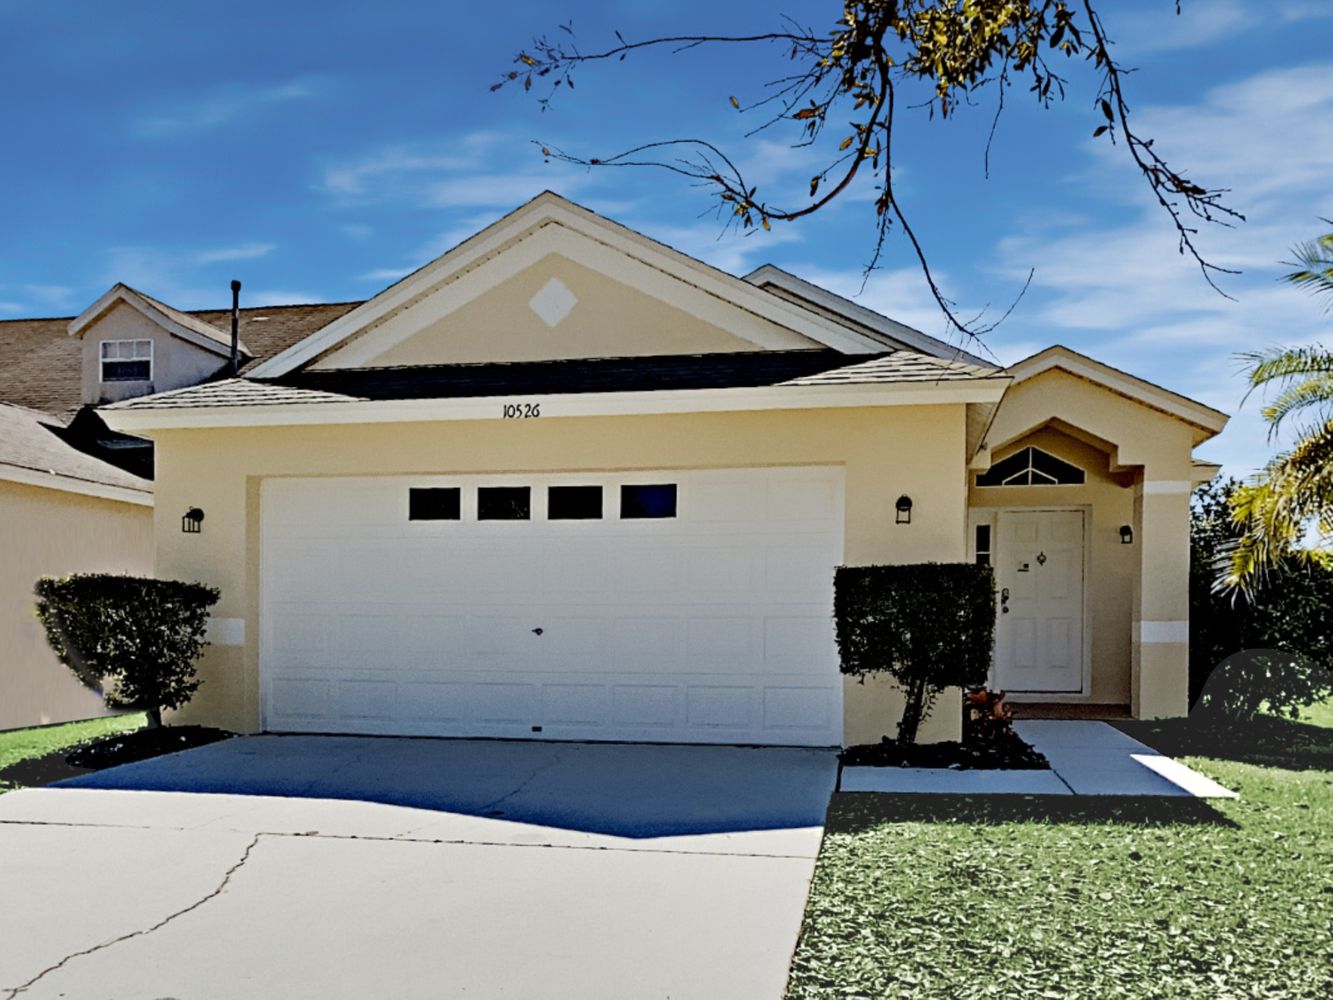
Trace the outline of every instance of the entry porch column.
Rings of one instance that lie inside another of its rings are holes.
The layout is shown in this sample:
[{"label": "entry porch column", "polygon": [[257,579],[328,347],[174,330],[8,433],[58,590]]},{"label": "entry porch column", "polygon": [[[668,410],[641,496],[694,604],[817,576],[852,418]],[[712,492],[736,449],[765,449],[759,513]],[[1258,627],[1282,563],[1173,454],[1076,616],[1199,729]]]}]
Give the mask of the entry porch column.
[{"label": "entry porch column", "polygon": [[1191,480],[1154,478],[1152,466],[1147,466],[1135,487],[1134,544],[1137,548],[1132,624],[1131,709],[1136,718],[1163,718],[1185,716],[1188,712],[1189,634],[1189,532]]}]

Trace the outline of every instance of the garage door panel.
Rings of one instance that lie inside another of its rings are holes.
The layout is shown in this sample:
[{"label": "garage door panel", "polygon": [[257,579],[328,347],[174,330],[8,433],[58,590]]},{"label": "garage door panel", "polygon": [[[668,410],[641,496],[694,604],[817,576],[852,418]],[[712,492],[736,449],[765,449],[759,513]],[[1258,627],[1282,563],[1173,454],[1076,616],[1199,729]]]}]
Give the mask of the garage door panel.
[{"label": "garage door panel", "polygon": [[463,720],[462,708],[464,701],[460,693],[466,685],[461,681],[420,679],[403,681],[397,688],[398,717],[412,724],[417,732],[427,735],[434,735],[433,729],[438,728],[442,729]]},{"label": "garage door panel", "polygon": [[833,724],[834,700],[832,693],[827,687],[769,687],[764,692],[763,710],[765,728],[775,731],[784,731],[796,733],[820,733]]},{"label": "garage door panel", "polygon": [[[570,477],[396,477],[265,482],[262,492],[261,671],[265,727],[276,730],[423,735],[718,742],[837,743],[840,737],[841,691],[831,620],[833,567],[841,560],[841,472],[831,468],[579,475],[577,485],[603,485],[603,519],[546,521],[546,484],[574,482]],[[619,516],[619,482],[676,482],[677,516],[623,521]],[[476,522],[477,485],[530,485],[533,519],[521,522]],[[461,490],[461,518],[448,521],[408,521],[409,488],[453,485]]]},{"label": "garage door panel", "polygon": [[760,563],[751,545],[719,543],[690,551],[688,555],[688,589],[691,594],[726,600],[752,600],[759,579]]},{"label": "garage door panel", "polygon": [[771,521],[796,522],[785,527],[821,531],[827,523],[828,511],[835,509],[840,500],[838,485],[821,471],[816,473],[793,473],[771,477],[766,484],[765,495],[767,516]]},{"label": "garage door panel", "polygon": [[539,713],[540,688],[535,684],[497,681],[468,684],[459,691],[459,715],[463,718],[470,719],[474,718],[484,723],[503,723],[526,727]]},{"label": "garage door panel", "polygon": [[270,689],[270,703],[282,712],[281,718],[288,720],[325,720],[331,715],[333,683],[326,679],[307,678],[289,676],[273,680]]},{"label": "garage door panel", "polygon": [[741,732],[753,731],[759,693],[753,686],[704,684],[694,684],[687,688],[688,723],[693,727],[708,729],[724,728]]},{"label": "garage door panel", "polygon": [[398,684],[395,680],[343,679],[334,687],[335,714],[338,719],[348,721],[370,720],[389,721],[396,717]]},{"label": "garage door panel", "polygon": [[632,728],[641,727],[646,730],[674,730],[682,714],[682,691],[677,684],[640,685],[620,684],[613,687],[611,720],[615,724]]},{"label": "garage door panel", "polygon": [[541,716],[545,724],[555,726],[569,725],[596,726],[604,725],[611,709],[611,692],[608,684],[600,683],[557,684],[545,684],[542,691],[543,709]]}]

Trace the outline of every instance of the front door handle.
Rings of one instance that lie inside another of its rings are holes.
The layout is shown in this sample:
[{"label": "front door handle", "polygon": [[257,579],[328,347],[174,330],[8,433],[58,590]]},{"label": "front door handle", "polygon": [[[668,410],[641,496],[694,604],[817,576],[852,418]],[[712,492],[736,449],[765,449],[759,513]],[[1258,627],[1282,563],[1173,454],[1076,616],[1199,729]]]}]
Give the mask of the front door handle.
[{"label": "front door handle", "polygon": [[1001,593],[1001,612],[1005,614],[1009,613],[1009,609],[1007,605],[1010,597],[1010,592],[1008,588],[1002,588]]}]

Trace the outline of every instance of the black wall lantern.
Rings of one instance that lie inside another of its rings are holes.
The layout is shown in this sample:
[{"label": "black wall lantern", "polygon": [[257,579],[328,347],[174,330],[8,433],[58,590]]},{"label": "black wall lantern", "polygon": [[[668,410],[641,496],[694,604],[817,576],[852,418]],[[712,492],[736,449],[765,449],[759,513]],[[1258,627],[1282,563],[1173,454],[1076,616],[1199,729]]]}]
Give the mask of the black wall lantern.
[{"label": "black wall lantern", "polygon": [[200,533],[202,522],[204,519],[204,513],[201,508],[191,507],[183,516],[181,522],[182,531],[186,533]]},{"label": "black wall lantern", "polygon": [[1126,524],[1119,527],[1119,532],[1121,544],[1132,544],[1133,540],[1133,530],[1130,525]]},{"label": "black wall lantern", "polygon": [[904,494],[899,497],[895,503],[896,517],[896,523],[901,524],[910,524],[913,505],[913,502],[910,496]]}]

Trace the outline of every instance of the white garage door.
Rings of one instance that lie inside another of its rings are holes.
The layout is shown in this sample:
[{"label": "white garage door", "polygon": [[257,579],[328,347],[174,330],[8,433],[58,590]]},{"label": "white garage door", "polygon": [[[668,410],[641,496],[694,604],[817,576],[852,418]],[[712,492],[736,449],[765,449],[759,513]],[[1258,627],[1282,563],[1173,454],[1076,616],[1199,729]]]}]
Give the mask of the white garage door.
[{"label": "white garage door", "polygon": [[842,554],[842,474],[839,468],[785,468],[612,474],[452,477],[438,476],[265,480],[262,491],[263,532],[261,673],[265,728],[273,731],[824,745],[841,743],[841,684],[832,629],[832,576]]}]

